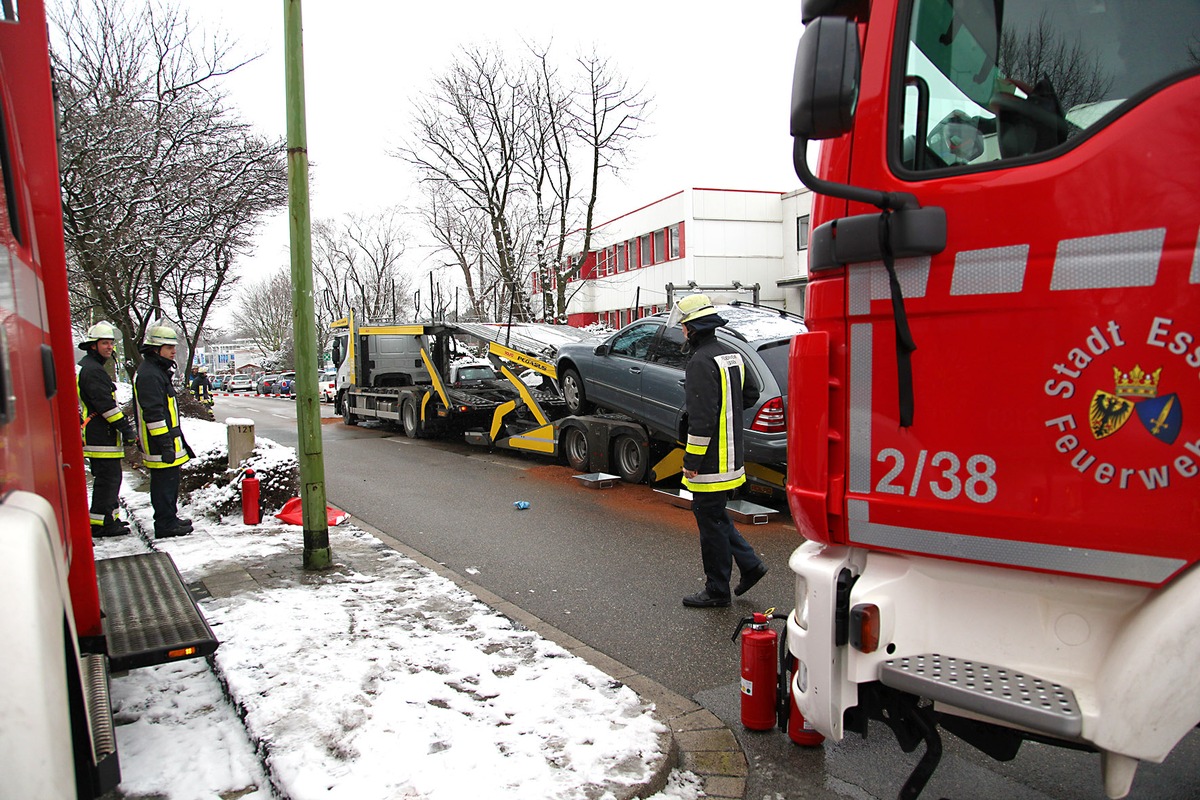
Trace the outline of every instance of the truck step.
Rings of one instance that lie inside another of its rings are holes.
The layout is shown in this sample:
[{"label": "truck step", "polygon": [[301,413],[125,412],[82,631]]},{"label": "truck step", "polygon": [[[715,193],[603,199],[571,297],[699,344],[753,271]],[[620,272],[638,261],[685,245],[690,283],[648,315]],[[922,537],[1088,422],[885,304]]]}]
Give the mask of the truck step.
[{"label": "truck step", "polygon": [[120,783],[120,778],[115,731],[111,710],[107,662],[104,654],[86,654],[81,659],[81,673],[83,677],[83,688],[88,708],[92,736],[93,758],[93,786],[97,797],[115,788]]},{"label": "truck step", "polygon": [[100,560],[96,564],[102,608],[104,612],[109,665],[114,672],[209,655],[217,649],[218,641],[192,598],[170,556],[165,553],[155,552]]},{"label": "truck step", "polygon": [[880,669],[880,681],[890,687],[1055,736],[1067,738],[1079,737],[1082,727],[1081,714],[1072,690],[1056,683],[1000,666],[931,653],[888,660]]}]

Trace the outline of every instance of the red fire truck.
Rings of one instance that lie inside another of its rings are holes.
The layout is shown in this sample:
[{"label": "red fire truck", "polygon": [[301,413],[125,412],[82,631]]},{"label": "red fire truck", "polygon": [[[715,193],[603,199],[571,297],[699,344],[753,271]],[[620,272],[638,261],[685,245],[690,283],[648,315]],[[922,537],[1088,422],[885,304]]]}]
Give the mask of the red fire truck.
[{"label": "red fire truck", "polygon": [[[815,193],[806,315],[809,330],[792,345],[788,500],[805,542],[792,556],[797,605],[787,625],[798,705],[807,720],[833,741],[878,719],[893,729],[905,750],[927,746],[901,797],[916,797],[938,761],[940,727],[1000,759],[1013,758],[1024,739],[1098,751],[1108,797],[1126,796],[1140,761],[1160,762],[1200,720],[1200,205],[1200,4],[1191,1],[805,0],[791,116],[796,172]],[[823,140],[813,170],[807,155],[812,140]]]},{"label": "red fire truck", "polygon": [[0,692],[0,769],[6,798],[96,798],[119,783],[116,746],[108,700],[108,672],[205,655],[216,649],[216,642],[168,556],[159,552],[94,562],[74,374],[75,355],[69,312],[46,19],[42,0],[25,0],[0,6],[0,166],[3,201],[0,205],[0,493],[0,534],[4,555],[0,562],[0,638],[5,650]]}]

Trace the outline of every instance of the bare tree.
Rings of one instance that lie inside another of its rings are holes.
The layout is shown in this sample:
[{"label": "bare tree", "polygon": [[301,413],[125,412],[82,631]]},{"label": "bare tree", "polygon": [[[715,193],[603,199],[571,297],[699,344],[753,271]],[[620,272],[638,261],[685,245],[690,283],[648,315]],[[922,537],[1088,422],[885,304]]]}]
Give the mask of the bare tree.
[{"label": "bare tree", "polygon": [[408,235],[404,227],[401,208],[390,207],[368,215],[347,214],[341,221],[321,220],[313,225],[313,265],[315,282],[314,291],[318,320],[318,341],[327,341],[329,334],[329,324],[354,309],[360,320],[402,320],[411,313],[412,276],[401,269],[401,262],[407,247]]},{"label": "bare tree", "polygon": [[293,332],[292,321],[292,288],[289,268],[282,267],[269,276],[258,282],[242,288],[240,302],[233,315],[233,322],[239,335],[250,339],[267,361],[278,366],[291,366],[278,363],[282,355],[288,351]]},{"label": "bare tree", "polygon": [[[651,101],[644,88],[633,89],[607,59],[602,58],[594,51],[578,60],[586,87],[575,107],[575,132],[583,143],[590,162],[590,191],[585,202],[582,246],[579,252],[585,256],[590,251],[595,209],[599,195],[600,176],[604,170],[616,175],[628,159],[630,146],[638,137],[638,132]],[[568,281],[578,275],[583,263],[582,257],[571,262],[564,258],[567,230],[560,229],[559,244],[554,263],[567,265],[559,274],[557,282],[557,315],[563,322],[566,318],[568,298],[566,292]]]},{"label": "bare tree", "polygon": [[526,189],[518,166],[526,159],[527,138],[522,134],[529,123],[529,100],[522,82],[514,79],[503,55],[482,49],[470,49],[463,53],[414,106],[415,143],[394,153],[416,167],[422,181],[445,185],[463,209],[484,221],[490,242],[489,255],[498,276],[509,294],[520,299],[520,320],[529,318],[524,296],[524,266],[516,260],[512,215],[519,197]]},{"label": "bare tree", "polygon": [[394,153],[416,167],[427,188],[428,203],[422,215],[442,250],[463,272],[474,312],[526,320],[535,314],[529,293],[536,295],[543,319],[565,320],[568,301],[567,281],[576,277],[583,260],[569,258],[578,241],[572,234],[582,224],[584,253],[590,244],[601,173],[614,173],[624,164],[649,101],[620,77],[607,61],[594,53],[576,60],[577,70],[565,84],[546,47],[529,47],[529,56],[515,66],[495,52],[473,49],[462,54],[419,103],[411,144]]},{"label": "bare tree", "polygon": [[148,325],[166,316],[184,332],[186,364],[215,304],[233,285],[230,266],[247,249],[251,234],[263,215],[287,201],[283,142],[258,137],[230,111],[218,81],[247,62],[233,62],[229,40],[204,36],[192,26],[186,14],[159,2],[135,9],[126,1],[70,0],[51,12],[53,62],[60,96],[61,168],[65,228],[73,312],[77,319],[107,318],[122,331],[124,350],[133,357]]},{"label": "bare tree", "polygon": [[1043,11],[1040,21],[1023,33],[1007,28],[1002,32],[999,52],[998,65],[1003,74],[1032,88],[1043,79],[1048,79],[1062,107],[1068,109],[1106,97],[1113,81],[1112,75],[1103,72],[1101,59],[1076,39],[1071,43],[1047,21],[1047,12]]}]

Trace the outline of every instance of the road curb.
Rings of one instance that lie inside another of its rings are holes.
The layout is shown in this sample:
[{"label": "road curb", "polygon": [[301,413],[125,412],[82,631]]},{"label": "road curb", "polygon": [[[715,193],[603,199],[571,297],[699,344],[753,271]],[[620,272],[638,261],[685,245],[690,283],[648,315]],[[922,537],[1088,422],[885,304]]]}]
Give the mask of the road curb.
[{"label": "road curb", "polygon": [[696,773],[703,781],[704,796],[713,800],[744,800],[748,765],[743,751],[732,731],[717,717],[702,706],[590,646],[467,578],[392,536],[356,517],[353,524],[429,570],[451,581],[500,613],[578,656],[614,679],[628,686],[643,699],[655,705],[654,715],[668,729],[660,738],[660,750],[664,755],[645,784],[631,788],[628,794],[618,795],[617,800],[647,797],[662,791],[672,770],[676,767]]}]

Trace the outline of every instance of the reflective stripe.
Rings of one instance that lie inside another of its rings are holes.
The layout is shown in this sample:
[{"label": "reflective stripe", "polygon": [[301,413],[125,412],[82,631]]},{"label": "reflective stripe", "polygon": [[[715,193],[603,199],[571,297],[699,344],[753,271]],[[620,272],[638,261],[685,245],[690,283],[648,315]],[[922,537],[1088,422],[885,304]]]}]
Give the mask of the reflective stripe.
[{"label": "reflective stripe", "polygon": [[114,423],[125,418],[119,407],[115,407],[109,411],[103,414],[104,418],[109,422]]},{"label": "reflective stripe", "polygon": [[1199,234],[1193,260],[1189,281],[1192,284],[1200,284],[1200,236]]},{"label": "reflective stripe", "polygon": [[150,421],[146,422],[146,426],[151,435],[161,435],[166,433],[169,429],[165,420],[158,420],[156,421]]},{"label": "reflective stripe", "polygon": [[99,445],[89,444],[85,446],[83,453],[86,457],[97,458],[119,458],[124,456],[124,450],[122,445]]},{"label": "reflective stripe", "polygon": [[711,440],[711,437],[689,434],[687,438],[687,445],[701,448],[701,452],[708,446]]},{"label": "reflective stripe", "polygon": [[1058,245],[1050,287],[1052,291],[1151,286],[1155,283],[1162,254],[1166,228],[1154,229],[1062,240]]},{"label": "reflective stripe", "polygon": [[858,323],[851,326],[850,337],[850,360],[849,457],[848,472],[849,490],[854,493],[866,494],[870,492],[871,486],[870,481],[872,442],[872,373],[873,351],[872,324]]},{"label": "reflective stripe", "polygon": [[1090,576],[1157,584],[1163,583],[1187,563],[1182,559],[1160,557],[941,532],[869,522],[869,503],[862,500],[851,500],[847,502],[849,539],[856,544],[883,547],[929,555]]},{"label": "reflective stripe", "polygon": [[694,455],[704,455],[707,450],[707,444],[702,446],[694,444],[689,441],[685,448],[686,453]]},{"label": "reflective stripe", "polygon": [[[848,270],[849,296],[848,313],[853,316],[870,314],[870,302],[876,300],[891,300],[888,272],[881,261],[867,263]],[[920,257],[896,259],[895,268],[905,299],[925,297],[930,273],[931,257]]]},{"label": "reflective stripe", "polygon": [[963,296],[1014,293],[1022,292],[1030,245],[1019,245],[958,252],[955,258],[950,294]]},{"label": "reflective stripe", "polygon": [[7,280],[0,280],[0,309],[16,314],[24,321],[36,326],[44,332],[48,331],[46,322],[47,316],[44,298],[43,284],[37,273],[27,264],[19,258],[13,259],[7,248],[0,248],[0,272],[8,279],[9,270],[5,268],[11,266],[11,282]]},{"label": "reflective stripe", "polygon": [[683,478],[683,486],[691,491],[708,492],[731,490],[745,483],[745,476],[743,467],[733,472],[727,473],[698,475],[694,478]]}]

